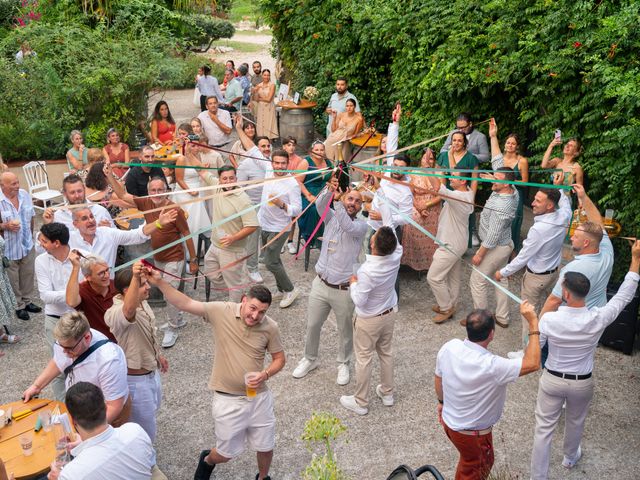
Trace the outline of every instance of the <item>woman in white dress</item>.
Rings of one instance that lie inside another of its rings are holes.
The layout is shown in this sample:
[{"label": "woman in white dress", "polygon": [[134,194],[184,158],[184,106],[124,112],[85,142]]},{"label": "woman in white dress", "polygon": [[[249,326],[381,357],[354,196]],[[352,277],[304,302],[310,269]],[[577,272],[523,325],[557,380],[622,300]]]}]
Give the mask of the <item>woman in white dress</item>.
[{"label": "woman in white dress", "polygon": [[[197,170],[193,168],[183,168],[200,164],[198,159],[200,147],[195,146],[188,143],[185,150],[186,155],[180,156],[176,162],[175,176],[176,180],[175,194],[172,196],[175,203],[180,203],[200,197],[206,196],[206,192],[186,191],[199,188],[204,186],[201,181]],[[180,206],[187,214],[187,220],[191,234],[211,226],[211,221],[205,206],[205,201],[199,201]],[[207,236],[211,233],[205,230],[204,234]]]}]

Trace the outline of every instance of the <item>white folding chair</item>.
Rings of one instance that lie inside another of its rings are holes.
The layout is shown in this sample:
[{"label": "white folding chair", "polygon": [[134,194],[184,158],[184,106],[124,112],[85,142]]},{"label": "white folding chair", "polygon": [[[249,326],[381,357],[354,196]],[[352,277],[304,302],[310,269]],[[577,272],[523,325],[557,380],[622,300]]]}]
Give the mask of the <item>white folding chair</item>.
[{"label": "white folding chair", "polygon": [[29,192],[33,199],[41,201],[45,207],[41,207],[34,202],[34,208],[42,209],[43,210],[48,207],[47,203],[58,197],[64,198],[63,197],[60,191],[54,190],[49,188],[48,176],[45,162],[39,161],[32,161],[23,166],[23,170],[29,187]]}]

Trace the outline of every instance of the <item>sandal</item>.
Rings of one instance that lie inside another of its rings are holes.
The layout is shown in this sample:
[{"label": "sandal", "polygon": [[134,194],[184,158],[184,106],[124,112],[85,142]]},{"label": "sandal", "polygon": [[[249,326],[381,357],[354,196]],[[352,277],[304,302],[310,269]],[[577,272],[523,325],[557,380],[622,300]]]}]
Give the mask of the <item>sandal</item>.
[{"label": "sandal", "polygon": [[10,335],[5,333],[5,334],[0,335],[0,343],[9,344],[14,344],[19,342],[21,338],[16,335]]}]

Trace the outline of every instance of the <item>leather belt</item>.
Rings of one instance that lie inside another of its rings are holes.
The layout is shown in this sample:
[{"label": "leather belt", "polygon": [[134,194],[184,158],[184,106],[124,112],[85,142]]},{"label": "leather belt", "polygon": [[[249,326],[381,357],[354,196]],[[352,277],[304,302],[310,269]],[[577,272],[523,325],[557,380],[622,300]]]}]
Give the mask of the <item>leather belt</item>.
[{"label": "leather belt", "polygon": [[233,397],[242,397],[247,395],[241,394],[234,394],[216,390],[213,392],[224,396]]},{"label": "leather belt", "polygon": [[528,272],[535,275],[547,275],[555,273],[558,269],[558,267],[554,268],[553,270],[549,270],[544,272],[538,273],[533,271],[527,266],[526,268],[527,272]]},{"label": "leather belt", "polygon": [[375,315],[375,317],[378,317],[383,316],[392,312],[393,312],[393,308],[390,308],[384,311],[379,314]]},{"label": "leather belt", "polygon": [[489,428],[481,430],[461,430],[456,432],[464,435],[473,436],[478,436],[485,435],[491,433],[493,427],[489,427]]},{"label": "leather belt", "polygon": [[335,285],[330,283],[321,277],[319,277],[322,282],[329,287],[334,289],[341,290],[349,290],[350,284],[348,283],[343,284],[339,285]]},{"label": "leather belt", "polygon": [[130,376],[145,376],[154,373],[153,371],[149,371],[138,369],[128,369],[127,371],[127,375]]},{"label": "leather belt", "polygon": [[591,372],[587,374],[578,375],[574,374],[568,374],[554,371],[547,369],[547,372],[552,375],[561,378],[571,380],[582,380],[590,378],[592,376],[592,372]]},{"label": "leather belt", "polygon": [[45,316],[48,316],[53,318],[60,319],[61,317],[60,315],[56,315],[50,314],[45,313]]}]

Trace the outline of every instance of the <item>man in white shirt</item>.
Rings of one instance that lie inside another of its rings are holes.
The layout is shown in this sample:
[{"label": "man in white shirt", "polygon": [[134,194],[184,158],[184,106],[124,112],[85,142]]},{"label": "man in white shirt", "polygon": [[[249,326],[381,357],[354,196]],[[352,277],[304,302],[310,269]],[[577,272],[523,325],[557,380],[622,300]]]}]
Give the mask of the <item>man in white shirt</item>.
[{"label": "man in white shirt", "polygon": [[57,376],[64,373],[66,389],[81,381],[92,383],[101,389],[106,399],[106,414],[108,423],[117,426],[126,422],[129,416],[130,402],[128,402],[129,392],[127,381],[127,365],[125,355],[122,349],[96,330],[91,329],[85,315],[79,312],[72,312],[63,315],[56,325],[54,332],[56,340],[53,357],[31,386],[24,391],[23,398],[25,402],[37,395]]},{"label": "man in white shirt", "polygon": [[333,112],[340,113],[346,111],[346,101],[349,99],[353,99],[356,104],[355,111],[360,113],[360,109],[357,98],[353,94],[348,91],[348,83],[345,77],[338,77],[336,81],[335,91],[330,98],[330,100],[326,109],[326,112],[329,117],[328,123],[326,129],[326,138],[331,134],[332,114]]},{"label": "man in white shirt", "polygon": [[177,213],[175,209],[162,211],[157,222],[143,225],[137,229],[130,231],[107,227],[99,227],[91,210],[87,207],[82,207],[73,210],[73,223],[76,230],[71,232],[69,244],[72,248],[94,254],[103,258],[112,269],[115,265],[118,246],[123,245],[135,245],[143,243],[150,239],[150,233],[156,229],[161,229],[176,219]]},{"label": "man in white shirt", "polygon": [[[571,203],[568,196],[555,189],[540,189],[536,194],[532,203],[532,210],[534,217],[534,223],[529,230],[518,255],[506,266],[495,272],[495,278],[498,282],[514,274],[526,266],[525,272],[522,279],[521,298],[530,302],[536,311],[540,309],[543,302],[550,293],[552,288],[558,277],[558,269],[561,259],[562,247],[567,227],[572,215]],[[528,327],[526,320],[522,317],[522,344],[524,349],[528,340]],[[517,352],[509,352],[509,358],[517,356],[523,357],[524,350]]]},{"label": "man in white shirt", "polygon": [[65,404],[72,418],[76,429],[82,441],[70,451],[74,459],[61,469],[53,462],[47,480],[111,480],[117,478],[132,480],[148,480],[152,478],[152,470],[155,465],[155,451],[149,437],[137,423],[127,423],[117,428],[111,427],[106,420],[105,398],[99,387],[87,382],[80,382],[69,389],[66,396]]},{"label": "man in white shirt", "polygon": [[[258,221],[260,225],[262,245],[266,245],[283,230],[289,231],[291,227],[290,223],[301,211],[301,196],[299,182],[287,172],[289,156],[285,150],[276,150],[272,155],[271,160],[272,170],[267,172],[266,178],[284,178],[286,180],[265,182],[262,192],[261,207],[258,213]],[[287,235],[283,234],[272,243],[264,248],[264,266],[275,276],[278,292],[282,292],[282,298],[279,304],[280,308],[287,308],[293,303],[299,294],[299,290],[295,288],[286,271],[281,259],[281,250],[287,239]]]},{"label": "man in white shirt", "polygon": [[562,466],[572,468],[582,455],[580,444],[585,421],[594,391],[593,372],[595,350],[604,329],[616,319],[621,311],[632,301],[640,278],[640,241],[634,241],[629,271],[615,296],[603,307],[588,308],[585,301],[591,287],[589,280],[583,273],[567,271],[562,282],[562,297],[567,304],[556,311],[544,314],[540,320],[540,343],[549,345],[549,354],[544,371],[540,379],[535,413],[536,423],[531,462],[531,479],[536,480],[547,480],[553,434],[562,412],[562,407],[566,402]]},{"label": "man in white shirt", "polygon": [[[62,188],[62,192],[67,205],[77,205],[87,203],[85,186],[81,178],[75,174],[71,174],[63,179]],[[43,223],[58,222],[64,224],[71,231],[75,229],[73,224],[72,209],[57,209],[47,208],[43,215]],[[114,223],[112,218],[106,208],[98,204],[90,204],[90,208],[99,226],[113,227]]]},{"label": "man in white shirt", "polygon": [[329,209],[324,221],[325,227],[320,255],[315,267],[317,276],[313,281],[309,296],[304,356],[293,372],[293,378],[301,378],[317,367],[317,363],[321,329],[330,312],[334,311],[338,333],[338,372],[337,383],[342,386],[349,383],[349,364],[353,351],[353,326],[352,319],[355,306],[351,298],[349,280],[357,263],[367,229],[367,222],[357,217],[363,205],[360,192],[351,189],[343,193],[338,190],[338,179],[334,175],[328,185],[328,189],[318,196],[316,206],[319,216],[325,209],[334,192],[334,209]]},{"label": "man in white shirt", "polygon": [[[38,239],[41,246],[45,251],[35,259],[35,270],[38,289],[44,305],[44,335],[45,341],[50,348],[53,356],[55,339],[54,334],[54,329],[61,316],[74,310],[66,304],[66,285],[70,277],[73,267],[69,257],[70,252],[69,241],[70,234],[68,228],[62,223],[55,222],[42,225]],[[63,375],[59,375],[51,381],[55,400],[63,401],[65,391]]]},{"label": "man in white shirt", "polygon": [[433,188],[444,199],[445,203],[439,217],[436,239],[444,243],[446,247],[440,245],[434,254],[431,266],[428,272],[427,279],[436,300],[436,304],[432,308],[436,315],[433,319],[434,323],[442,323],[454,315],[459,296],[462,267],[461,259],[467,249],[468,227],[468,217],[473,211],[473,202],[475,193],[468,185],[468,180],[458,177],[466,175],[459,172],[451,172],[450,189],[436,177],[427,177]]},{"label": "man in white shirt", "polygon": [[207,110],[199,114],[198,117],[201,121],[204,132],[208,139],[209,145],[216,147],[222,147],[230,142],[230,134],[232,130],[232,126],[231,117],[228,111],[219,108],[219,102],[216,96],[211,96],[206,99],[206,104]]},{"label": "man in white shirt", "polygon": [[455,479],[465,479],[484,480],[488,477],[494,462],[492,427],[501,417],[505,403],[507,385],[521,376],[534,372],[540,368],[540,353],[538,319],[531,305],[524,300],[519,310],[527,320],[530,330],[530,340],[523,358],[508,359],[493,354],[486,349],[495,336],[495,315],[488,311],[480,309],[472,311],[466,319],[467,340],[453,339],[446,343],[438,352],[435,371],[435,390],[438,402],[438,416],[447,436],[460,453]]},{"label": "man in white shirt", "polygon": [[364,415],[368,413],[370,383],[373,367],[373,356],[376,351],[380,362],[381,383],[376,388],[376,393],[385,406],[393,406],[394,402],[393,391],[394,387],[393,376],[393,351],[392,344],[395,319],[394,315],[397,310],[398,296],[394,288],[399,269],[403,249],[395,234],[393,220],[390,209],[383,196],[379,208],[384,223],[371,238],[371,254],[366,255],[366,261],[350,279],[350,294],[355,306],[354,337],[356,388],[355,395],[341,397],[340,402],[343,407],[359,415]]}]

